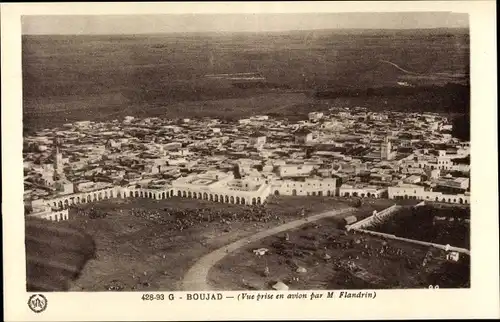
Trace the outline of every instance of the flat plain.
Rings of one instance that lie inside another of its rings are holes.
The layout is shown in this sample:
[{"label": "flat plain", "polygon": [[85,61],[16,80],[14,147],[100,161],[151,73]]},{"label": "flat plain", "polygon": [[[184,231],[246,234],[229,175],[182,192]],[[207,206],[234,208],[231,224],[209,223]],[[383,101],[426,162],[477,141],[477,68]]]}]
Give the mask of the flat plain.
[{"label": "flat plain", "polygon": [[[279,33],[189,34],[108,36],[23,36],[22,49],[23,77],[23,106],[25,131],[81,120],[101,120],[120,119],[127,115],[138,116],[162,116],[175,118],[196,116],[227,117],[242,117],[270,111],[284,117],[328,107],[314,95],[317,91],[345,88],[377,88],[383,86],[394,87],[399,82],[408,82],[415,86],[441,86],[445,84],[467,82],[469,70],[469,38],[467,30],[436,29],[407,31],[387,30],[358,31],[354,30],[333,31],[326,30]],[[464,113],[467,109],[456,97],[444,98],[433,95],[412,94],[387,97],[336,97],[330,101],[333,106],[364,106],[375,109],[425,110]],[[265,78],[264,85],[240,87],[225,79],[213,79],[206,76],[212,74],[256,72]]]}]

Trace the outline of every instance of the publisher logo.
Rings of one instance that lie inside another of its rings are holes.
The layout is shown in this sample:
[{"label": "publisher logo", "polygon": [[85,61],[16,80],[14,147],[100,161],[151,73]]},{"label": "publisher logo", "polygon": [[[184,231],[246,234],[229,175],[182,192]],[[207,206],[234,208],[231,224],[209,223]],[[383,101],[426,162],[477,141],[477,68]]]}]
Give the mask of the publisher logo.
[{"label": "publisher logo", "polygon": [[46,309],[47,305],[47,300],[45,296],[41,294],[35,294],[30,297],[28,301],[28,305],[31,310],[36,313],[40,313],[44,311]]}]

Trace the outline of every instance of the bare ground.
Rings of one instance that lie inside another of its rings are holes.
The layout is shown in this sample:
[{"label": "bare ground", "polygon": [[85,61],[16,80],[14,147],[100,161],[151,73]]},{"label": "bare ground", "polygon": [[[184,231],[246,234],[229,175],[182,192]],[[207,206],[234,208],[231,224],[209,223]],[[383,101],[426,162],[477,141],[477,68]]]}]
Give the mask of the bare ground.
[{"label": "bare ground", "polygon": [[[286,241],[283,233],[269,237],[248,245],[228,255],[214,266],[209,273],[208,280],[213,288],[224,290],[246,290],[250,289],[267,290],[276,281],[283,281],[292,289],[302,290],[311,289],[343,289],[426,288],[430,285],[437,285],[441,288],[453,288],[470,287],[470,269],[468,256],[463,257],[459,263],[451,263],[446,261],[444,252],[437,250],[430,250],[426,247],[368,236],[347,233],[339,228],[338,221],[330,218],[300,227],[288,233],[289,240]],[[268,248],[268,254],[261,256],[254,255],[253,249]],[[306,273],[297,273],[298,266],[306,269]],[[325,253],[331,258],[326,260]],[[424,265],[424,259],[428,257]],[[268,272],[264,272],[267,266]]]},{"label": "bare ground", "polygon": [[[176,198],[165,200],[109,200],[86,206],[96,208],[108,215],[104,218],[91,219],[81,215],[76,215],[76,209],[69,210],[72,223],[83,229],[95,238],[97,249],[97,259],[89,261],[78,279],[70,289],[75,291],[136,290],[180,290],[182,278],[188,269],[202,256],[218,248],[242,238],[300,217],[300,209],[304,208],[307,215],[349,206],[348,200],[338,198],[304,197],[274,197],[263,207],[267,215],[254,218],[250,215],[261,211],[255,208],[215,203],[199,200]],[[133,215],[139,211],[159,217],[169,218],[168,213],[174,211],[185,211],[187,217],[192,218],[193,225],[183,230],[172,229],[174,222],[167,220],[161,223],[154,219]],[[195,214],[202,209],[214,212],[221,211],[238,215],[229,219],[209,222],[196,219]],[[393,203],[387,200],[376,200],[374,205],[367,203],[362,207],[366,216],[375,208],[382,209]]]}]

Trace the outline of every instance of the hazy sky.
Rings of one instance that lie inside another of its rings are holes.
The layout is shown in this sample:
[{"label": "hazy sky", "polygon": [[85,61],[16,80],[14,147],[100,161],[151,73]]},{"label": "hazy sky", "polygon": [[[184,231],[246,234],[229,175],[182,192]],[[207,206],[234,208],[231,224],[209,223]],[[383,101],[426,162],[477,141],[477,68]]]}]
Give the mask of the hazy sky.
[{"label": "hazy sky", "polygon": [[130,34],[153,33],[191,32],[247,32],[326,29],[345,28],[378,29],[407,29],[430,28],[457,28],[469,27],[468,14],[460,13],[436,12],[429,12],[371,13],[332,13],[310,14],[225,14],[215,15],[211,14],[145,15],[65,15],[43,16],[22,16],[22,34]]}]

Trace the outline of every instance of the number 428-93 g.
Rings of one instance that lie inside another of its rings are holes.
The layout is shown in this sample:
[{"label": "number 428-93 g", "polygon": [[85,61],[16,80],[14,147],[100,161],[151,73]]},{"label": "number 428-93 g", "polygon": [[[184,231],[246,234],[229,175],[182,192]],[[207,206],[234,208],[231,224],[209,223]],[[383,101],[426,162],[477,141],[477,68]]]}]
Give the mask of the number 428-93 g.
[{"label": "number 428-93 g", "polygon": [[143,300],[149,301],[162,300],[170,300],[170,301],[174,300],[174,294],[168,294],[166,297],[165,294],[159,293],[145,293],[147,294],[143,294],[141,298]]}]

